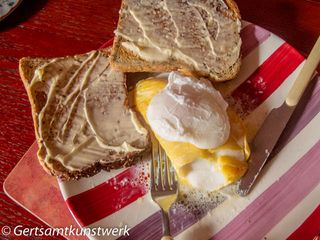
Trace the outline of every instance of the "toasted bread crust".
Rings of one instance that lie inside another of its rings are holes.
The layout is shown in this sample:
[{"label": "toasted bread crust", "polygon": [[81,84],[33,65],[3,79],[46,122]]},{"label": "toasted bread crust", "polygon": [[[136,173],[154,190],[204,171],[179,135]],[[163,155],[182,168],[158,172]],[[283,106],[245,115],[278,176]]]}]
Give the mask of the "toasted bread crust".
[{"label": "toasted bread crust", "polygon": [[[114,152],[105,158],[107,160],[111,160],[111,162],[98,162],[84,169],[73,171],[66,168],[58,161],[52,158],[47,161],[45,161],[46,154],[45,149],[41,140],[39,137],[38,126],[38,112],[42,109],[39,109],[39,103],[41,106],[41,99],[35,99],[30,90],[29,85],[34,76],[35,70],[50,61],[50,59],[40,58],[31,58],[28,57],[20,59],[19,64],[19,72],[23,83],[27,92],[29,100],[31,105],[31,109],[35,130],[37,142],[39,147],[38,154],[38,158],[41,165],[47,173],[51,174],[52,176],[56,176],[65,181],[75,179],[79,179],[83,177],[88,177],[92,176],[96,174],[103,169],[107,171],[123,167],[127,167],[134,164],[142,158],[144,154],[150,150],[149,146],[141,152],[133,152],[123,153],[125,152],[118,153]],[[110,48],[100,50],[104,54],[108,56],[110,52]]]},{"label": "toasted bread crust", "polygon": [[[114,69],[124,72],[161,72],[178,71],[183,74],[198,77],[205,77],[215,82],[220,82],[234,79],[237,75],[240,69],[241,63],[241,54],[232,67],[226,71],[221,73],[214,76],[208,74],[200,71],[192,70],[183,62],[178,60],[172,59],[168,61],[162,62],[150,62],[143,59],[139,56],[123,47],[122,42],[126,40],[119,36],[115,36],[110,56],[110,63]],[[237,4],[232,0],[224,0],[227,5],[232,13],[231,17],[236,20],[237,19],[241,19],[240,13]],[[118,26],[121,25],[123,20],[120,14],[118,22]],[[122,0],[121,9],[125,7],[124,1]]]},{"label": "toasted bread crust", "polygon": [[241,17],[239,9],[235,1],[233,0],[224,0],[224,2],[228,5],[229,9],[233,12],[233,18],[235,19],[237,19],[241,20]]},{"label": "toasted bread crust", "polygon": [[178,71],[183,74],[198,77],[204,77],[208,78],[213,81],[218,82],[225,81],[233,79],[237,76],[241,65],[241,55],[238,59],[234,65],[227,71],[213,77],[210,76],[200,71],[193,71],[181,61],[174,60],[163,62],[149,62],[143,59],[139,56],[121,46],[121,42],[125,40],[121,37],[117,36],[114,41],[114,43],[110,57],[110,63],[114,69],[124,72],[163,72]]}]

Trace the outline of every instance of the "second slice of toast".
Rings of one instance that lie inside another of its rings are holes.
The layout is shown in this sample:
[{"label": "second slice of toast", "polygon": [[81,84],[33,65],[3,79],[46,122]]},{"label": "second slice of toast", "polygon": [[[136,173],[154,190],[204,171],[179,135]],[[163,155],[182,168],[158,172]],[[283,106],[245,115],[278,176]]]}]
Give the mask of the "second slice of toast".
[{"label": "second slice of toast", "polygon": [[158,72],[179,71],[189,75],[201,76],[209,78],[214,81],[223,81],[233,79],[237,74],[240,68],[241,62],[240,50],[241,46],[240,29],[240,15],[237,6],[233,0],[199,0],[201,1],[191,0],[182,1],[178,0],[163,0],[159,1],[153,0],[140,1],[132,0],[123,0],[117,29],[115,33],[115,38],[110,60],[113,68],[126,72]]}]

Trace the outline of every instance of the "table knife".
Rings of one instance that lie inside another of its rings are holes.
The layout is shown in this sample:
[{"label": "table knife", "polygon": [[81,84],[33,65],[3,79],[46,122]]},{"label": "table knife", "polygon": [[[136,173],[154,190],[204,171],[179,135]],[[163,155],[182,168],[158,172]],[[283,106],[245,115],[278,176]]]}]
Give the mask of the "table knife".
[{"label": "table knife", "polygon": [[295,108],[308,84],[311,80],[314,72],[319,64],[320,58],[320,35],[318,39],[310,53],[302,69],[289,92],[284,102],[280,107],[272,109],[254,138],[251,145],[251,155],[249,161],[249,167],[247,172],[240,180],[237,186],[237,193],[241,196],[246,196],[250,191],[263,167],[268,159],[281,134],[286,126]]}]

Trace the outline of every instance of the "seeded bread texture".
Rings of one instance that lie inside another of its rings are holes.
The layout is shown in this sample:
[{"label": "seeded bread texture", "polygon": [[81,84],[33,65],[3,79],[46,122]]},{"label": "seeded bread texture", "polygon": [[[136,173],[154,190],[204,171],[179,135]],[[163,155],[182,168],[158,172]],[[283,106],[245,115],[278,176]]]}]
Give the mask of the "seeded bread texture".
[{"label": "seeded bread texture", "polygon": [[[122,43],[126,41],[123,37],[116,35],[114,41],[113,46],[110,57],[110,62],[113,67],[118,70],[124,72],[163,72],[178,71],[183,74],[198,77],[205,77],[215,82],[220,82],[230,80],[236,77],[240,69],[241,63],[241,54],[235,63],[228,69],[218,74],[210,75],[206,72],[201,71],[193,70],[185,62],[177,60],[172,58],[167,61],[155,62],[157,61],[152,62],[142,59],[141,57],[122,46]],[[236,3],[232,0],[223,0],[231,11],[223,12],[224,15],[233,19],[241,19],[240,13]],[[119,17],[118,26],[120,26],[123,22],[123,18]],[[122,1],[121,9],[126,7],[124,1]]]},{"label": "seeded bread texture", "polygon": [[[105,156],[105,162],[97,162],[86,168],[80,170],[72,171],[66,168],[57,160],[50,158],[49,161],[45,161],[46,153],[44,150],[43,144],[39,136],[38,127],[39,125],[38,120],[38,116],[46,101],[46,93],[40,89],[32,94],[29,85],[34,76],[36,69],[49,62],[51,59],[41,58],[33,58],[27,57],[21,59],[19,62],[19,69],[20,75],[28,95],[31,107],[37,142],[39,147],[38,156],[39,162],[46,172],[63,180],[67,180],[78,179],[84,177],[89,177],[96,174],[101,170],[109,170],[123,167],[127,167],[139,161],[149,149],[149,141],[148,139],[144,150],[140,152],[118,152],[112,151],[109,155]],[[109,56],[110,52],[110,48],[100,50],[105,56]],[[66,58],[75,58],[78,56],[67,56]]]}]

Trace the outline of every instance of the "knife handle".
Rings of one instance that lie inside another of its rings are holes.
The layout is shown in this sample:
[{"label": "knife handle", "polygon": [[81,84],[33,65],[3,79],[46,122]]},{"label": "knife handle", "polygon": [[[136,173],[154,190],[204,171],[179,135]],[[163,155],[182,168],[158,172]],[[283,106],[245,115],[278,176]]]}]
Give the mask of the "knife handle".
[{"label": "knife handle", "polygon": [[316,69],[320,61],[320,36],[319,36],[306,61],[301,71],[290,90],[288,95],[286,99],[286,104],[290,106],[296,106],[300,99],[309,82],[310,82],[314,72]]}]

